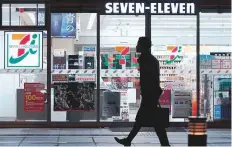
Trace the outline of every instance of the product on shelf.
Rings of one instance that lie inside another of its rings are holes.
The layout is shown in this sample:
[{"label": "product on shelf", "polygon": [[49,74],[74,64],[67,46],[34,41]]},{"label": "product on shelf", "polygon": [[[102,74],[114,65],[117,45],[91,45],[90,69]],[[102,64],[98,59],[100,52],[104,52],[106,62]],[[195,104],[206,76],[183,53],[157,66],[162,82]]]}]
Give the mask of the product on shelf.
[{"label": "product on shelf", "polygon": [[79,55],[69,55],[68,58],[68,69],[79,69]]},{"label": "product on shelf", "polygon": [[94,69],[94,59],[95,61],[94,57],[89,56],[85,56],[84,59],[84,68],[87,69]]}]

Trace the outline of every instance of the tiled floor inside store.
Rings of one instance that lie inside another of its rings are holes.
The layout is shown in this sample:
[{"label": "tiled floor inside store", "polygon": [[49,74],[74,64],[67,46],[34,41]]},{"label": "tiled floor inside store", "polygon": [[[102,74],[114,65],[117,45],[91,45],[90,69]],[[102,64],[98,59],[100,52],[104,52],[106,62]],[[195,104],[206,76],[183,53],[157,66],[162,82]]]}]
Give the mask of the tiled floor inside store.
[{"label": "tiled floor inside store", "polygon": [[[97,147],[104,146],[120,146],[114,141],[113,137],[116,136],[122,138],[126,136],[129,132],[114,132],[107,128],[99,129],[51,129],[34,128],[30,129],[0,129],[0,146],[60,146],[93,146]],[[208,146],[231,146],[231,129],[208,129]],[[140,132],[134,140],[132,146],[160,146],[158,139],[154,132]],[[187,131],[183,131],[179,132],[172,131],[167,133],[172,146],[187,146]]]}]

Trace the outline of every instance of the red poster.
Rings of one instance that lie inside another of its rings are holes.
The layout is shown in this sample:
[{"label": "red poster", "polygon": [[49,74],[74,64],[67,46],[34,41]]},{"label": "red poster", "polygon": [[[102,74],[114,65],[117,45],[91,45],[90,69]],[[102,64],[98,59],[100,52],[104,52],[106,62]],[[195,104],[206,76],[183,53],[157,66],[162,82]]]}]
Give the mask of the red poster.
[{"label": "red poster", "polygon": [[162,94],[159,99],[159,100],[161,107],[169,108],[169,112],[171,112],[171,90],[164,90]]},{"label": "red poster", "polygon": [[24,111],[27,112],[40,112],[44,111],[44,94],[40,92],[42,91],[40,90],[44,90],[45,86],[44,84],[38,83],[24,83]]}]

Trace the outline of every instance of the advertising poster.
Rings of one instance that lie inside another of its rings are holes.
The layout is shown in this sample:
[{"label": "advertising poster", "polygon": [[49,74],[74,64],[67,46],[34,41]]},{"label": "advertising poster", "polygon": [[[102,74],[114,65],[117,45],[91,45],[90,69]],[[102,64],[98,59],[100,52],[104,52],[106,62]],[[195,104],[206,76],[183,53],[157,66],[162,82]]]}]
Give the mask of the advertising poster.
[{"label": "advertising poster", "polygon": [[44,111],[44,94],[40,92],[42,91],[40,90],[44,90],[45,86],[44,84],[38,83],[24,83],[24,111],[27,112],[40,112]]},{"label": "advertising poster", "polygon": [[165,108],[169,108],[169,112],[171,112],[171,90],[164,90],[162,94],[159,99],[159,104],[160,102],[161,107]]},{"label": "advertising poster", "polygon": [[76,14],[74,13],[52,13],[51,16],[51,36],[54,37],[76,37]]},{"label": "advertising poster", "polygon": [[103,97],[102,116],[107,117],[120,116],[120,92],[112,92],[104,91],[103,93]]},{"label": "advertising poster", "polygon": [[4,38],[5,44],[5,65],[4,63],[5,69],[42,69],[43,67],[42,58],[43,60],[43,45],[42,41],[43,36],[42,35],[42,31],[40,32],[15,32],[11,31],[13,32],[5,32]]},{"label": "advertising poster", "polygon": [[175,90],[173,91],[172,92],[173,106],[172,113],[172,117],[175,118],[186,118],[190,116],[191,116],[192,108],[192,95],[191,91],[185,90]]},{"label": "advertising poster", "polygon": [[95,98],[94,90],[95,84],[94,82],[84,83],[80,83],[75,82],[71,83],[54,83],[54,111],[91,111],[95,110],[94,106]]}]

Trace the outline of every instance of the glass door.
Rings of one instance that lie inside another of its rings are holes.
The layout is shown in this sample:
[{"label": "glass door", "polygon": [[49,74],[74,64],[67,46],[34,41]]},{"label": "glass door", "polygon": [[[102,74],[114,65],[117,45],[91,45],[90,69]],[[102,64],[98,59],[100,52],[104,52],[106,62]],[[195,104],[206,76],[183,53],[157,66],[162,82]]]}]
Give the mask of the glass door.
[{"label": "glass door", "polygon": [[137,59],[135,51],[136,46],[139,36],[145,36],[145,15],[138,16],[132,15],[101,15],[100,18],[100,70],[100,120],[102,122],[134,122],[136,114],[140,105],[140,97],[139,76]]},{"label": "glass door", "polygon": [[57,12],[55,13],[51,13],[51,39],[52,43],[51,50],[52,85],[51,92],[51,122],[97,122],[97,13],[83,13]]}]

